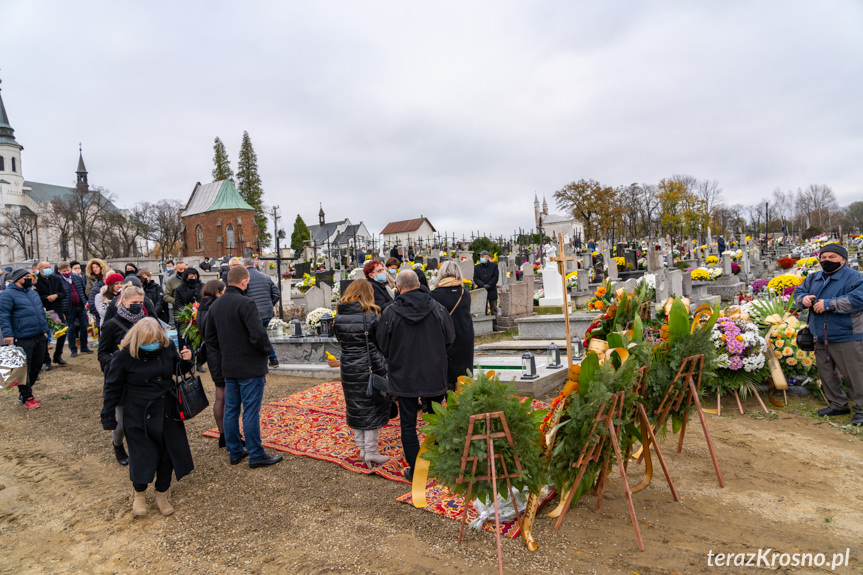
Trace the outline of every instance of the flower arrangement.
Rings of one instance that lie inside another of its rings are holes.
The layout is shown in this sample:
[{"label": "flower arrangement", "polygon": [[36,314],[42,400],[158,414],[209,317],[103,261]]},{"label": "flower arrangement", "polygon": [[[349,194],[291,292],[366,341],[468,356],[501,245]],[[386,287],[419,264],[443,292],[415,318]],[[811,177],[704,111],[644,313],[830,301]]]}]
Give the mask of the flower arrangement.
[{"label": "flower arrangement", "polygon": [[695,268],[690,273],[691,279],[694,281],[710,281],[710,276],[708,270],[701,268]]},{"label": "flower arrangement", "polygon": [[310,289],[311,287],[316,285],[316,278],[307,273],[303,274],[303,279],[301,283],[297,284],[297,289],[300,293],[304,293]]},{"label": "flower arrangement", "polygon": [[811,268],[820,265],[818,258],[812,257],[809,257],[800,259],[796,263],[797,268]]},{"label": "flower arrangement", "polygon": [[707,265],[714,265],[718,264],[719,260],[718,256],[713,255],[709,255],[705,260]]},{"label": "flower arrangement", "polygon": [[48,325],[55,338],[59,338],[67,333],[67,326],[62,322],[60,320],[59,316],[53,311],[46,311],[45,314]]},{"label": "flower arrangement", "polygon": [[474,282],[471,280],[465,278],[462,280],[465,288],[469,290],[473,290]]},{"label": "flower arrangement", "polygon": [[803,283],[804,278],[794,275],[783,274],[770,279],[767,285],[767,290],[773,290],[777,292],[784,292],[785,289],[789,287],[796,287]]},{"label": "flower arrangement", "polygon": [[306,324],[310,332],[316,332],[320,325],[321,318],[325,316],[332,316],[333,314],[332,310],[328,308],[317,308],[307,314],[306,320]]},{"label": "flower arrangement", "polygon": [[757,295],[764,291],[768,284],[770,280],[762,279],[754,280],[750,286],[753,295]]},{"label": "flower arrangement", "polygon": [[796,262],[793,258],[785,257],[781,258],[777,261],[777,265],[783,269],[789,269],[795,266]]},{"label": "flower arrangement", "polygon": [[587,304],[587,309],[593,311],[593,310],[600,311],[612,304],[614,295],[613,288],[613,284],[609,279],[605,279],[595,292],[594,296]]},{"label": "flower arrangement", "polygon": [[731,270],[733,275],[737,275],[741,272],[741,268],[736,262],[732,262],[731,265]]},{"label": "flower arrangement", "polygon": [[626,264],[625,259],[624,257],[615,257],[613,258],[617,266],[618,270],[623,270],[626,268]]},{"label": "flower arrangement", "polygon": [[196,323],[197,313],[199,304],[195,302],[184,307],[176,312],[175,316],[181,336],[196,349],[201,345],[201,336]]},{"label": "flower arrangement", "polygon": [[714,365],[717,369],[716,392],[739,390],[744,398],[755,383],[763,379],[763,371],[766,361],[764,354],[767,348],[766,341],[759,334],[758,325],[749,321],[727,317],[720,317],[711,331],[711,339],[718,352]]}]

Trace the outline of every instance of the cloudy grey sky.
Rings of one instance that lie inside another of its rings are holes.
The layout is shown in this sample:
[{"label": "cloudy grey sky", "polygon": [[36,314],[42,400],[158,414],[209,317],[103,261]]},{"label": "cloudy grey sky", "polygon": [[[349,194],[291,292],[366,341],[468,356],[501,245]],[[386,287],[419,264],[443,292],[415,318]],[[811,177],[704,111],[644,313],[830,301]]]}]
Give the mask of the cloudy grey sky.
[{"label": "cloudy grey sky", "polygon": [[427,2],[149,1],[145,2],[0,0],[0,71],[5,105],[23,151],[24,176],[31,181],[72,185],[80,140],[92,183],[110,189],[125,207],[141,200],[187,199],[195,183],[211,180],[213,137],[221,136],[235,165],[243,130],[249,131],[258,156],[266,203],[281,205],[288,234],[297,213],[313,224],[321,201],[329,219],[363,220],[375,234],[389,221],[425,216],[440,230],[460,234],[476,230],[508,235],[517,227],[533,227],[533,192],[549,197],[569,181],[592,177],[607,185],[653,182],[678,172],[718,180],[729,203],[754,203],[775,188],[794,189],[816,182],[831,185],[842,205],[863,198],[863,4],[857,0],[677,2]]}]

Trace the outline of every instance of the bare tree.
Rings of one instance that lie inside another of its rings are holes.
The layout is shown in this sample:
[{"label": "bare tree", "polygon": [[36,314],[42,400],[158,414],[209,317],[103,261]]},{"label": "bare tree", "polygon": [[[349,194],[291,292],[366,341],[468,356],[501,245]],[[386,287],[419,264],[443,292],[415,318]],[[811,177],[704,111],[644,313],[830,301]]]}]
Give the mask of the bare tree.
[{"label": "bare tree", "polygon": [[693,192],[702,202],[712,223],[716,216],[716,211],[722,204],[722,190],[719,186],[718,180],[702,179],[704,180],[697,180],[694,186]]},{"label": "bare tree", "polygon": [[642,193],[642,198],[641,211],[643,224],[646,230],[648,237],[652,237],[652,232],[655,216],[659,214],[660,200],[656,184],[643,184],[641,185]]},{"label": "bare tree", "polygon": [[83,190],[74,187],[71,193],[52,201],[51,209],[57,213],[59,218],[61,214],[70,220],[72,237],[79,241],[82,248],[82,259],[87,259],[94,255],[94,243],[106,234],[106,230],[99,226],[100,219],[107,210],[116,210],[111,201],[113,196],[106,188],[96,187],[98,188]]},{"label": "bare tree", "polygon": [[73,239],[73,223],[66,212],[63,211],[62,204],[55,198],[45,205],[42,216],[42,220],[48,228],[52,228],[59,233],[60,249],[61,259],[68,259],[71,257],[68,247],[69,241]]},{"label": "bare tree", "polygon": [[180,214],[183,206],[178,200],[162,200],[156,203],[143,202],[136,205],[132,212],[132,216],[138,223],[139,229],[147,238],[155,243],[160,253],[164,255],[174,252],[180,244],[182,237],[183,224]]},{"label": "bare tree", "polygon": [[6,208],[3,220],[0,224],[0,234],[11,239],[16,244],[21,248],[24,254],[24,259],[33,259],[35,255],[33,243],[33,233],[37,224],[36,214],[24,207],[17,206]]}]

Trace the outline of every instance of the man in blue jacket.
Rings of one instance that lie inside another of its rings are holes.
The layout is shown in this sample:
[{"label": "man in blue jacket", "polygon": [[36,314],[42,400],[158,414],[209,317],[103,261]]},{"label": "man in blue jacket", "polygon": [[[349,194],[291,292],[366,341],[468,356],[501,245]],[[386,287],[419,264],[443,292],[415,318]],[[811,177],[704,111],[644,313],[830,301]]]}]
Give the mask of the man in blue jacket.
[{"label": "man in blue jacket", "polygon": [[[245,258],[241,264],[247,269],[250,276],[246,295],[254,301],[258,309],[265,330],[274,316],[274,307],[278,302],[280,297],[280,293],[279,289],[269,276],[259,271],[255,267],[255,261],[251,258]],[[271,351],[268,360],[269,367],[279,367],[279,362],[273,346],[271,346]]]},{"label": "man in blue jacket", "polygon": [[5,345],[15,345],[23,348],[28,364],[28,374],[26,384],[18,386],[19,394],[19,401],[29,409],[35,409],[41,406],[41,400],[33,396],[32,387],[38,376],[44,362],[49,329],[40,298],[33,289],[32,277],[27,270],[19,269],[12,271],[10,277],[12,282],[0,295],[0,329],[3,335]]},{"label": "man in blue jacket", "polygon": [[[851,423],[855,425],[863,425],[863,274],[847,266],[848,250],[837,244],[827,244],[820,250],[821,271],[809,275],[795,291],[795,301],[798,307],[810,309],[808,324],[816,340],[816,365],[829,406],[817,412],[823,416],[836,416],[850,413],[849,399],[853,402],[855,413]],[[840,373],[844,376],[846,386],[850,393],[850,399],[842,388]]]}]

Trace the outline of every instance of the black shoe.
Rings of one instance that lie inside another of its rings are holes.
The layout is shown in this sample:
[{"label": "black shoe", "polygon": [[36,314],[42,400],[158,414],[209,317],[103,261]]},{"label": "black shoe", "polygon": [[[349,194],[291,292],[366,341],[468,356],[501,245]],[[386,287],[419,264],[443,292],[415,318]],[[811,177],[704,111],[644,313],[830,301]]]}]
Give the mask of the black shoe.
[{"label": "black shoe", "polygon": [[279,367],[280,364],[279,363],[278,359],[270,359],[268,363],[269,366],[272,367]]},{"label": "black shoe", "polygon": [[48,363],[44,365],[44,371],[51,371],[53,368],[51,364],[49,363]]},{"label": "black shoe", "polygon": [[206,373],[208,371],[204,367],[199,365],[198,367],[197,365],[197,371],[202,373]]},{"label": "black shoe", "polygon": [[119,464],[125,466],[129,464],[129,458],[127,453],[123,445],[118,445],[114,444],[113,446],[116,458]]},{"label": "black shoe", "polygon": [[92,350],[88,349],[81,349],[81,353],[90,354],[94,353]]},{"label": "black shoe", "polygon": [[846,415],[850,413],[850,409],[847,408],[845,409],[836,410],[832,408],[828,407],[820,410],[816,413],[820,416],[826,416],[830,417],[837,416]]},{"label": "black shoe", "polygon": [[74,350],[70,352],[70,357],[73,358],[77,357],[78,353],[77,350]]},{"label": "black shoe", "polygon": [[403,474],[404,478],[411,482],[413,481],[413,471],[411,467],[407,467],[403,470]]},{"label": "black shoe", "polygon": [[67,364],[68,363],[61,358],[55,358],[53,362],[59,366],[66,366]]},{"label": "black shoe", "polygon": [[220,448],[224,448],[226,447],[226,443],[223,432],[222,434],[221,432],[219,436],[218,447]]},{"label": "black shoe", "polygon": [[850,423],[852,424],[850,425],[863,425],[863,413],[856,413],[852,419]]},{"label": "black shoe", "polygon": [[256,468],[274,465],[282,461],[283,457],[279,455],[275,456],[268,456],[263,459],[254,461],[250,460],[249,465],[250,468]]},{"label": "black shoe", "polygon": [[242,461],[249,455],[247,451],[245,449],[242,454],[236,458],[231,456],[230,460],[230,464],[232,465],[236,465],[240,463]]}]

